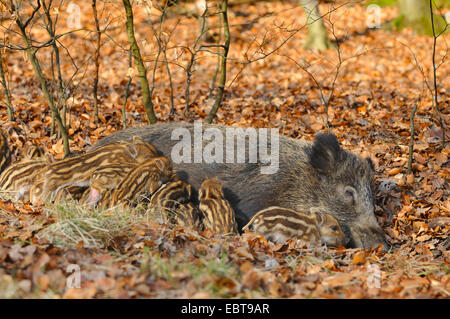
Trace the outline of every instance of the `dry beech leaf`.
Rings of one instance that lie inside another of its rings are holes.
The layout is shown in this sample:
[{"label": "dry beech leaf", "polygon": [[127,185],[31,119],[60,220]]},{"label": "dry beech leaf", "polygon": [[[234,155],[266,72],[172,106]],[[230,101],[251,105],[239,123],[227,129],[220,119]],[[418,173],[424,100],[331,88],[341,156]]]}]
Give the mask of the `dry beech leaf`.
[{"label": "dry beech leaf", "polygon": [[243,247],[239,247],[234,251],[238,256],[243,257],[252,261],[254,260],[254,258],[253,256],[247,248]]},{"label": "dry beech leaf", "polygon": [[366,260],[366,253],[363,251],[359,252],[358,252],[353,256],[352,263],[356,265],[359,264],[364,264]]}]

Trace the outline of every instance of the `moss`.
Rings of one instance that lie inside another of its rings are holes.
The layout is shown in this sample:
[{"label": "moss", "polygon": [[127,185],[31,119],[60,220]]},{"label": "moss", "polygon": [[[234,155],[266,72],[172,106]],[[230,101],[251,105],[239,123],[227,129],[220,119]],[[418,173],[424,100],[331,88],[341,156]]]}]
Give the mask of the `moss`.
[{"label": "moss", "polygon": [[[384,7],[393,6],[397,5],[398,0],[371,0],[364,3],[365,6],[374,5],[379,5],[377,6]],[[433,0],[433,4],[437,9],[450,8],[450,1],[446,0]]]},{"label": "moss", "polygon": [[365,3],[366,6],[373,5],[377,5],[381,7],[394,6],[397,4],[397,0],[370,0]]},{"label": "moss", "polygon": [[[433,33],[430,19],[428,17],[424,17],[418,20],[408,20],[405,15],[400,15],[384,25],[383,28],[391,30],[393,29],[398,31],[404,28],[408,27],[412,27],[416,33],[420,35],[424,35],[433,36]],[[446,26],[445,20],[442,16],[434,15],[435,34],[437,35],[444,31]],[[447,28],[446,33],[449,33],[450,28]]]}]

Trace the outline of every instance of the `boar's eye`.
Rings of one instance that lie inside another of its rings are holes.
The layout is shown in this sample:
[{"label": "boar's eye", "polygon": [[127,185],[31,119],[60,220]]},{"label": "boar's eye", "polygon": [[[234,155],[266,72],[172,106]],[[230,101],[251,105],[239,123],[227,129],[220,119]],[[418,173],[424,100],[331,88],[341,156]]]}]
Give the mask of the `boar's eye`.
[{"label": "boar's eye", "polygon": [[338,226],[332,226],[330,227],[332,231],[337,232],[339,230]]},{"label": "boar's eye", "polygon": [[348,198],[348,200],[354,203],[355,201],[355,189],[353,187],[347,186],[344,193],[346,198]]}]

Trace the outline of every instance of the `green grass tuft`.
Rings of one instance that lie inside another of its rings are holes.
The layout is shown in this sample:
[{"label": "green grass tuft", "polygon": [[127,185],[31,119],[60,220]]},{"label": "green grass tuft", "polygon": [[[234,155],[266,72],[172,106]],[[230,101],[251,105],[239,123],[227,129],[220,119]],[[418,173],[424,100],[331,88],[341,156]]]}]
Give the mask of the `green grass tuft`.
[{"label": "green grass tuft", "polygon": [[73,201],[62,201],[54,204],[47,204],[44,209],[49,216],[56,219],[56,222],[50,225],[41,231],[38,236],[42,238],[45,238],[54,244],[61,247],[75,246],[82,241],[84,247],[89,248],[100,248],[107,247],[116,236],[132,235],[132,229],[135,224],[147,222],[156,218],[155,212],[132,208],[126,209],[119,209],[115,208],[106,210],[102,209],[95,209],[86,205],[81,205],[77,202]]}]

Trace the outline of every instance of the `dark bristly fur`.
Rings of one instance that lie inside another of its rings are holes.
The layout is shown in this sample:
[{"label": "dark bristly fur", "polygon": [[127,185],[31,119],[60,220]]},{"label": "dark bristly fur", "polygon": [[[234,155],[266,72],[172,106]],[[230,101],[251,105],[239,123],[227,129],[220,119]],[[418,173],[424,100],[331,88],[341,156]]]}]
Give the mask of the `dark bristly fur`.
[{"label": "dark bristly fur", "polygon": [[[215,177],[221,180],[225,194],[236,214],[236,219],[240,227],[244,226],[254,214],[267,207],[279,206],[300,211],[308,211],[313,207],[321,207],[337,219],[344,231],[351,247],[373,247],[383,243],[388,248],[384,234],[375,217],[372,190],[374,175],[373,167],[369,161],[341,148],[333,135],[318,135],[314,142],[293,139],[283,136],[279,136],[279,169],[276,174],[268,175],[261,174],[260,169],[263,163],[174,163],[174,169],[179,177],[189,183],[197,191],[204,179]],[[140,127],[135,127],[116,132],[104,138],[92,147],[90,151],[104,145],[120,140],[130,140],[134,136],[139,136],[151,143],[166,157],[170,157],[172,149],[180,140],[171,140],[172,130],[182,127],[188,129],[193,138],[193,124],[172,122]],[[223,132],[223,141],[226,146],[226,126],[203,124],[203,129],[214,127]],[[272,143],[268,140],[268,150],[270,151]],[[204,145],[210,142],[204,140]],[[249,150],[247,142],[246,153]]]}]

